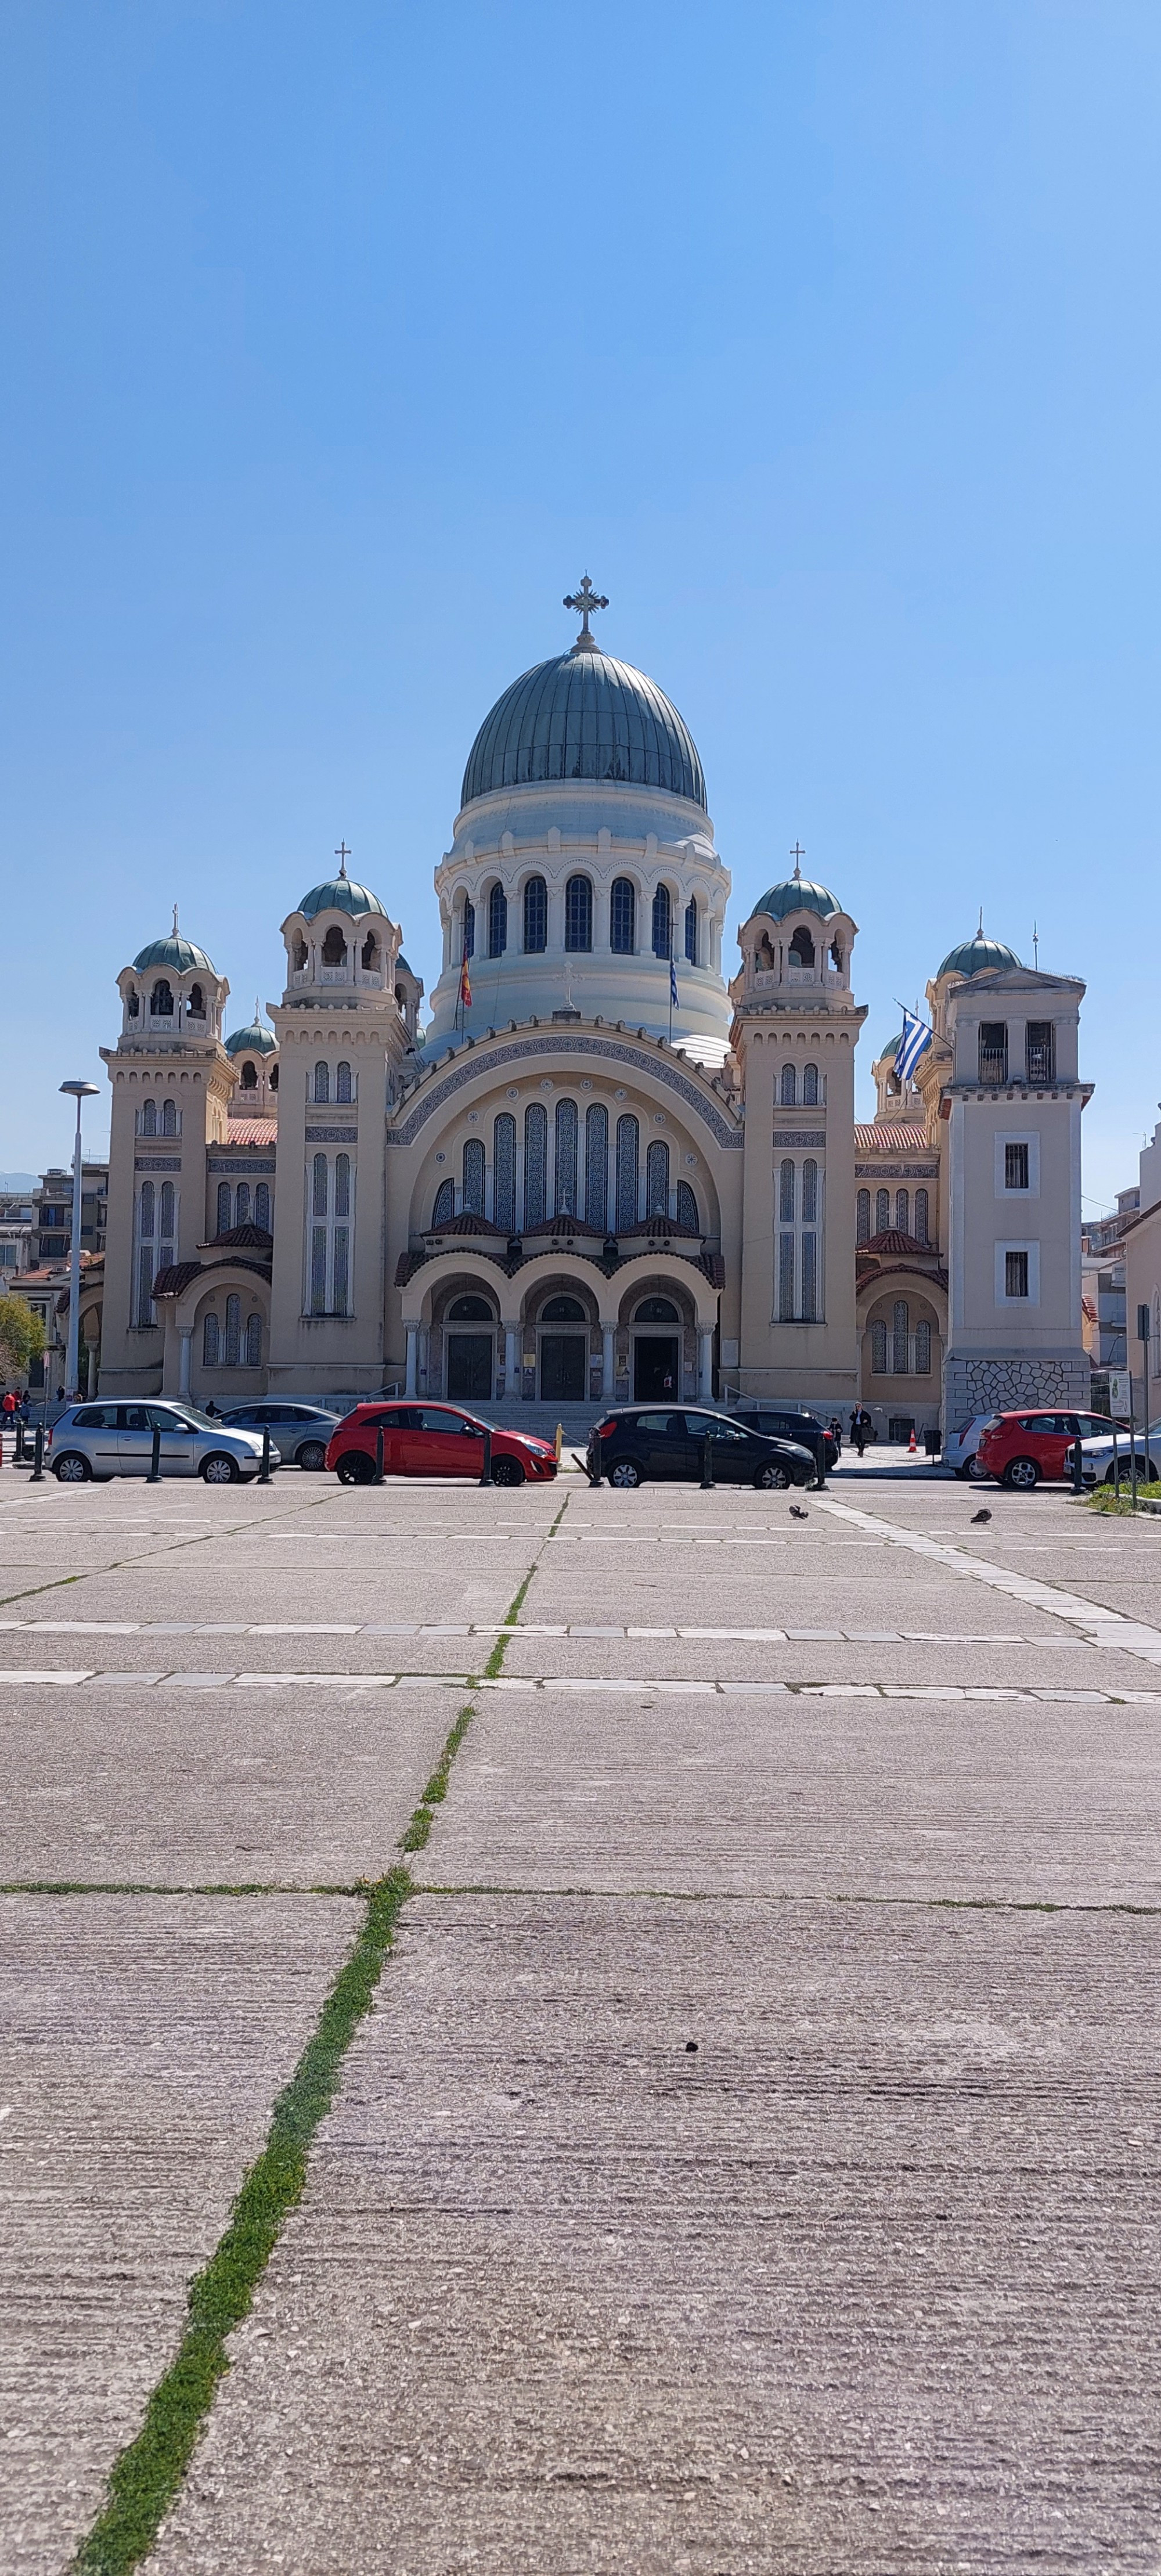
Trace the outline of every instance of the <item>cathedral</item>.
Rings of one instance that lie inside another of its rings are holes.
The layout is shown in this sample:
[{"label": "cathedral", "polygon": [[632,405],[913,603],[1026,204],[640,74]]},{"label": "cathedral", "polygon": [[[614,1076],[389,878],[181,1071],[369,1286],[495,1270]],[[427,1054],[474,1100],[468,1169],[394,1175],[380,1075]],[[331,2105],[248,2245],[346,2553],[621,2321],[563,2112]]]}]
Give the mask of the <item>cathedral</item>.
[{"label": "cathedral", "polygon": [[341,1407],[386,1388],[463,1401],[494,1416],[648,1400],[777,1398],[831,1416],[862,1400],[884,1439],[947,1429],[990,1407],[1088,1401],[1080,1296],[1080,981],[1025,968],[1011,948],[980,934],[952,946],[927,988],[931,1037],[908,1080],[896,1073],[894,1038],[875,1059],[876,1116],[855,1120],[855,1054],[867,1012],[855,992],[856,923],[831,889],[785,868],[747,910],[729,980],[722,943],[731,880],[716,847],[702,766],[687,724],[654,681],[597,647],[589,577],[566,603],[583,621],[572,647],[515,679],[487,715],[469,752],[451,844],[435,871],[443,963],[428,1008],[387,905],[345,865],[306,892],[283,921],[284,989],[251,1023],[223,1034],[229,983],[182,931],[150,941],[120,975],[121,1035],[106,1050],[113,1115],[99,1380],[103,1393],[177,1395],[227,1405],[291,1390]]}]

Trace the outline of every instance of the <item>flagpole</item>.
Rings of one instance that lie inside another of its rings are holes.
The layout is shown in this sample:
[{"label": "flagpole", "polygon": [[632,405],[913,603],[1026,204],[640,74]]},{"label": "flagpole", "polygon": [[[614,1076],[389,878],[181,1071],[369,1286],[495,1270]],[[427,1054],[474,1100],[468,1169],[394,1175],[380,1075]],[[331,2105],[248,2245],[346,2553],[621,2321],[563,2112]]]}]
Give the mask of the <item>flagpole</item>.
[{"label": "flagpole", "polygon": [[673,944],[671,935],[669,990],[669,1017],[668,1036],[670,1044],[672,1040],[673,1016],[673,1004],[675,973]]}]

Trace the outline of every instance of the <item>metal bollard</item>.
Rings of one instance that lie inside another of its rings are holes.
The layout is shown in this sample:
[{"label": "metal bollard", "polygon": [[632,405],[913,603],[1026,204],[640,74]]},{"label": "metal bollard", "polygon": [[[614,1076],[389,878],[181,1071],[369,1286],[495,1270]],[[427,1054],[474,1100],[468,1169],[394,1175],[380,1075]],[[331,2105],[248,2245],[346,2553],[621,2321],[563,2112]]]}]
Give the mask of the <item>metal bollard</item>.
[{"label": "metal bollard", "polygon": [[14,1463],[19,1465],[24,1463],[25,1453],[25,1427],[22,1419],[18,1415],[15,1426],[16,1440],[14,1455]]},{"label": "metal bollard", "polygon": [[481,1475],[479,1481],[481,1485],[491,1487],[494,1483],[492,1471],[492,1427],[485,1426],[483,1436],[483,1461]]},{"label": "metal bollard", "polygon": [[701,1490],[714,1490],[714,1481],[712,1467],[712,1434],[707,1433],[702,1440],[702,1457]]},{"label": "metal bollard", "polygon": [[1082,1472],[1082,1450],[1079,1436],[1072,1445],[1071,1456],[1072,1488],[1074,1495],[1083,1495],[1085,1490]]},{"label": "metal bollard", "polygon": [[44,1437],[43,1426],[39,1425],[35,1429],[33,1448],[33,1468],[31,1481],[43,1481],[43,1463]]},{"label": "metal bollard", "polygon": [[271,1446],[269,1425],[263,1427],[262,1444],[262,1454],[258,1480],[259,1483],[269,1483],[271,1476],[270,1454]]},{"label": "metal bollard", "polygon": [[146,1481],[152,1483],[161,1481],[161,1432],[159,1426],[154,1426],[152,1433],[151,1462]]},{"label": "metal bollard", "polygon": [[376,1430],[375,1441],[375,1467],[372,1481],[375,1485],[382,1486],[384,1482],[384,1430],[381,1424]]},{"label": "metal bollard", "polygon": [[1115,1499],[1119,1504],[1120,1494],[1120,1456],[1118,1444],[1117,1427],[1114,1421],[1113,1434],[1113,1482]]}]

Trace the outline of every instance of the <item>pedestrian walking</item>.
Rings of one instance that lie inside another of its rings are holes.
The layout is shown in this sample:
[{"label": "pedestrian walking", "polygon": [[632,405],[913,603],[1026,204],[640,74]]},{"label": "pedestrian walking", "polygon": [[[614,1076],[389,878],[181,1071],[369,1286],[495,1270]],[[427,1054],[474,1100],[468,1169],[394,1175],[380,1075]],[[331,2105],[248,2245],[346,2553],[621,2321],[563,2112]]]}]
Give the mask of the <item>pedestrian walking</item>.
[{"label": "pedestrian walking", "polygon": [[843,1431],[840,1418],[836,1416],[831,1418],[829,1429],[831,1435],[835,1443],[836,1451],[840,1457],[842,1451]]},{"label": "pedestrian walking", "polygon": [[852,1411],[850,1430],[852,1440],[857,1450],[858,1458],[862,1460],[867,1442],[873,1427],[870,1415],[864,1407],[860,1405]]}]

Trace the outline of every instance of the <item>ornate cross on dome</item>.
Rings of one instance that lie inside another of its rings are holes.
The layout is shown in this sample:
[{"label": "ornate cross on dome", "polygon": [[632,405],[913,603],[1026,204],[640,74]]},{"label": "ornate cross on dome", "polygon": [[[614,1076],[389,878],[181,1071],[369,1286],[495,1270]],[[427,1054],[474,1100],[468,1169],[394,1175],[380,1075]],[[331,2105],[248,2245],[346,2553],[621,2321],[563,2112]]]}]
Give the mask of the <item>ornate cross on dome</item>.
[{"label": "ornate cross on dome", "polygon": [[335,850],[334,854],[340,858],[340,875],[341,879],[346,879],[346,859],[351,854],[345,841]]},{"label": "ornate cross on dome", "polygon": [[801,877],[800,863],[801,859],[806,853],[797,841],[790,853],[795,862],[794,869],[794,878],[798,881]]},{"label": "ornate cross on dome", "polygon": [[173,934],[176,936],[178,932],[178,906],[176,902],[173,907]]},{"label": "ornate cross on dome", "polygon": [[582,628],[573,650],[597,649],[589,624],[590,614],[607,608],[609,603],[607,597],[597,594],[593,590],[587,571],[577,593],[565,597],[563,603],[566,608],[582,615]]}]

